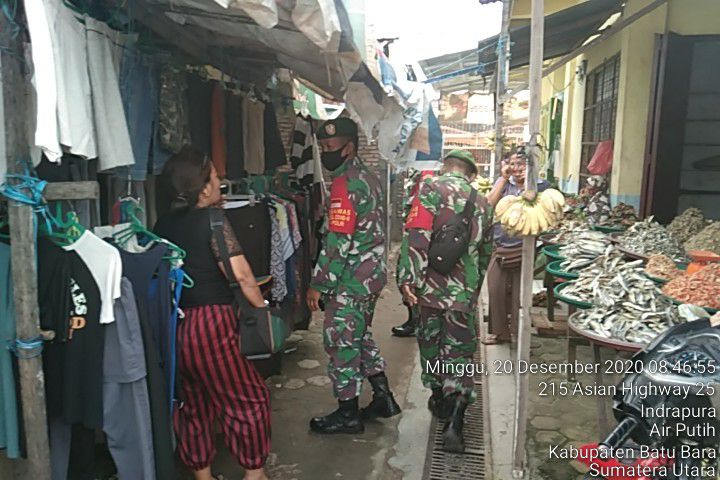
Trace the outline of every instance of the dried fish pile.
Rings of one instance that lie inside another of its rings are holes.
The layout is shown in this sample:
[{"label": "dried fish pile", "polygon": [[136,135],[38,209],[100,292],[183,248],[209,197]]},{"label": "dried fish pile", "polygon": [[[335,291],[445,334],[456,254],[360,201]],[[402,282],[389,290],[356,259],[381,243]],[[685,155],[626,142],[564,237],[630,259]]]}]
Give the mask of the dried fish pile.
[{"label": "dried fish pile", "polygon": [[554,229],[553,234],[549,239],[550,242],[558,244],[564,245],[570,242],[572,238],[583,232],[589,231],[589,226],[585,222],[577,220],[563,220],[558,227]]},{"label": "dried fish pile", "polygon": [[659,334],[679,321],[677,310],[670,300],[663,296],[654,283],[642,274],[642,261],[624,262],[619,252],[613,251],[609,254],[601,256],[590,266],[580,273],[580,278],[563,290],[563,296],[585,301],[591,300],[595,306],[591,309],[579,311],[571,317],[570,321],[579,328],[590,331],[601,336],[629,342],[645,344],[650,342]]},{"label": "dried fish pile", "polygon": [[691,238],[696,235],[706,227],[708,223],[700,209],[694,207],[690,207],[681,214],[675,217],[669,225],[668,224],[667,230],[672,236],[682,244],[686,243]]},{"label": "dried fish pile", "polygon": [[607,253],[614,248],[608,236],[600,232],[588,230],[577,233],[569,238],[569,242],[559,249],[559,253],[566,259],[560,266],[565,271],[576,271],[586,267],[592,263],[599,256]]},{"label": "dried fish pile", "polygon": [[645,271],[647,274],[660,279],[667,280],[672,280],[685,274],[685,271],[679,269],[674,261],[665,255],[657,254],[649,257],[647,265],[645,267]]},{"label": "dried fish pile", "polygon": [[588,201],[585,207],[585,213],[589,223],[595,225],[601,225],[608,221],[610,217],[611,211],[609,197],[607,193],[603,191],[599,191],[592,196]]},{"label": "dried fish pile", "polygon": [[685,249],[689,251],[694,250],[707,250],[720,255],[720,222],[713,222],[684,244]]},{"label": "dried fish pile", "polygon": [[650,343],[659,335],[674,325],[683,322],[677,313],[677,309],[671,302],[658,305],[658,310],[644,309],[635,306],[629,307],[625,302],[609,309],[598,307],[587,310],[579,310],[568,319],[572,324],[581,329],[609,339],[615,339],[627,342],[645,345]]},{"label": "dried fish pile", "polygon": [[675,299],[683,302],[705,307],[720,309],[720,264],[710,264],[691,275],[686,275],[671,281],[664,286],[662,290],[665,294]]},{"label": "dried fish pile", "polygon": [[674,261],[683,263],[688,262],[685,251],[679,242],[669,234],[665,228],[653,220],[653,216],[649,218],[641,222],[637,222],[619,237],[620,243],[622,247],[631,252],[642,255],[663,254],[669,257]]},{"label": "dried fish pile", "polygon": [[633,302],[645,302],[644,294],[650,291],[661,294],[652,281],[642,274],[642,260],[627,262],[619,251],[612,250],[607,254],[603,254],[581,271],[577,280],[573,282],[562,290],[562,295],[579,301],[590,302],[598,306],[609,307],[627,297],[631,297]]},{"label": "dried fish pile", "polygon": [[612,208],[608,219],[599,224],[603,226],[618,227],[629,227],[636,223],[638,220],[634,207],[624,203],[620,203]]}]

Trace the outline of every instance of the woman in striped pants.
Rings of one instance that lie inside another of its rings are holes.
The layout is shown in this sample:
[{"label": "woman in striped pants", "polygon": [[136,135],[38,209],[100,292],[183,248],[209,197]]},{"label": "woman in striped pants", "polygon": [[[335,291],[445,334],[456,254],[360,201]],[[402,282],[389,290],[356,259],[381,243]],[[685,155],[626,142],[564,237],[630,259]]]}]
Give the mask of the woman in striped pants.
[{"label": "woman in striped pants", "polygon": [[[180,459],[192,470],[197,480],[212,480],[211,464],[215,456],[215,420],[219,422],[229,451],[244,469],[246,480],[266,480],[264,466],[270,450],[270,413],[269,392],[262,378],[251,363],[240,354],[237,321],[232,305],[233,297],[210,227],[210,209],[221,201],[220,183],[213,165],[204,155],[187,146],[167,162],[163,176],[176,195],[171,211],[160,219],[155,228],[155,232],[187,251],[184,268],[195,282],[195,287],[184,291],[180,304],[185,314],[177,333],[181,405],[176,410],[174,420]],[[234,276],[241,286],[244,295],[254,307],[263,307],[265,303],[254,276],[230,225],[226,221],[224,232]]]}]

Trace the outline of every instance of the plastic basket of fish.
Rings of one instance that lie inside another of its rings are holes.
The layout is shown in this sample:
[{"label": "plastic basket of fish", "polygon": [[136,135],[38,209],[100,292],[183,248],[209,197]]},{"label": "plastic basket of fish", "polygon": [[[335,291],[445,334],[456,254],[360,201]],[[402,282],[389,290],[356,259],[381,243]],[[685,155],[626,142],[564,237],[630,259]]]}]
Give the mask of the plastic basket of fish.
[{"label": "plastic basket of fish", "polygon": [[563,302],[581,309],[589,309],[593,307],[593,305],[591,302],[587,302],[575,297],[567,296],[563,294],[563,289],[572,285],[575,282],[566,282],[558,285],[554,288],[555,297],[559,300]]},{"label": "plastic basket of fish", "polygon": [[558,232],[552,231],[548,231],[538,236],[538,241],[545,245],[559,245],[559,242],[557,240]]},{"label": "plastic basket of fish", "polygon": [[[590,310],[580,310],[572,315],[568,318],[568,325],[572,331],[591,340],[596,343],[611,347],[629,351],[637,351],[642,349],[644,345],[650,342],[655,336],[650,332],[643,332],[642,334],[635,336],[634,332],[626,333],[622,331],[625,327],[614,323],[608,316],[594,309]],[[622,336],[623,339],[615,338],[615,335]],[[627,340],[628,337],[635,341],[631,341]],[[631,330],[630,327],[624,330]]]},{"label": "plastic basket of fish", "polygon": [[553,275],[553,276],[570,280],[579,278],[579,274],[562,270],[561,265],[563,262],[563,260],[557,260],[550,263],[546,266],[546,271]]},{"label": "plastic basket of fish", "polygon": [[544,247],[541,251],[546,255],[546,256],[555,260],[565,260],[565,258],[559,253],[560,245],[552,245]]}]

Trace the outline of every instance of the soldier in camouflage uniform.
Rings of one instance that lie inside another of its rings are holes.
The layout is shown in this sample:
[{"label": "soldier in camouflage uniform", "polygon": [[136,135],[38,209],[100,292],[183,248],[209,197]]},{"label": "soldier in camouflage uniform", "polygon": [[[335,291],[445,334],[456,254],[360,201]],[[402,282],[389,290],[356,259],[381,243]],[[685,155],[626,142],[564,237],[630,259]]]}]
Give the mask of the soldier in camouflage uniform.
[{"label": "soldier in camouflage uniform", "polygon": [[[422,183],[428,178],[434,176],[435,172],[431,170],[418,170],[409,174],[409,177],[404,184],[403,207],[403,219],[407,219],[411,209],[413,201],[418,194]],[[415,305],[411,306],[405,300],[404,303],[408,310],[408,318],[403,324],[396,326],[391,329],[393,335],[399,337],[411,337],[416,335],[417,323],[419,315],[419,306]],[[396,271],[396,280],[398,279],[399,267]]]},{"label": "soldier in camouflage uniform", "polygon": [[417,336],[423,367],[422,379],[425,386],[433,390],[427,406],[435,416],[448,420],[444,436],[446,449],[453,451],[465,451],[462,430],[466,406],[476,400],[473,380],[465,371],[465,367],[472,363],[477,344],[476,317],[477,299],[487,267],[492,247],[488,234],[492,224],[492,210],[483,196],[477,197],[468,251],[461,256],[453,271],[445,275],[434,270],[428,264],[428,252],[432,231],[462,212],[472,190],[470,182],[477,172],[473,157],[468,151],[454,150],[446,156],[442,176],[425,180],[407,220],[399,261],[398,283],[407,302],[420,306],[420,316]]},{"label": "soldier in camouflage uniform", "polygon": [[[381,184],[379,180],[356,155],[358,136],[356,123],[347,118],[339,118],[322,124],[317,136],[323,151],[322,164],[332,173],[333,179],[325,223],[323,245],[307,296],[308,307],[313,311],[319,310],[321,297],[324,302],[324,345],[329,358],[328,370],[339,405],[338,410],[326,416],[313,418],[310,423],[311,430],[320,433],[360,433],[364,431],[363,419],[379,417],[388,418],[401,412],[391,392],[384,371],[386,365],[369,331],[378,295],[386,283],[385,247],[386,219]],[[369,380],[374,392],[372,402],[360,412],[358,400],[365,377]]]}]

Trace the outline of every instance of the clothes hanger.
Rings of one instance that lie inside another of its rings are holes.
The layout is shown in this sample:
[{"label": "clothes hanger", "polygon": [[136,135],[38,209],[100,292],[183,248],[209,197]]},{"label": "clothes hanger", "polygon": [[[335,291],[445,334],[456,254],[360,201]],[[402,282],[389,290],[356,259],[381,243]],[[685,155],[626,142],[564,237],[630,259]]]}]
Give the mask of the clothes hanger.
[{"label": "clothes hanger", "polygon": [[56,212],[54,216],[48,212],[45,216],[50,221],[45,223],[44,228],[46,234],[57,243],[64,246],[70,245],[74,243],[84,234],[86,229],[80,222],[76,212],[72,211],[68,212],[63,220],[62,205],[58,202],[56,205]]},{"label": "clothes hanger", "polygon": [[[130,239],[136,236],[141,235],[152,242],[165,244],[168,247],[169,255],[165,255],[163,259],[168,261],[178,268],[187,255],[184,250],[171,242],[157,235],[153,232],[147,229],[144,223],[140,220],[138,216],[144,210],[138,205],[129,205],[134,207],[127,213],[130,221],[128,227],[119,231],[114,233],[113,237],[118,246],[123,247],[127,244]],[[190,288],[194,287],[195,282],[187,273],[183,272],[183,287]]]}]

